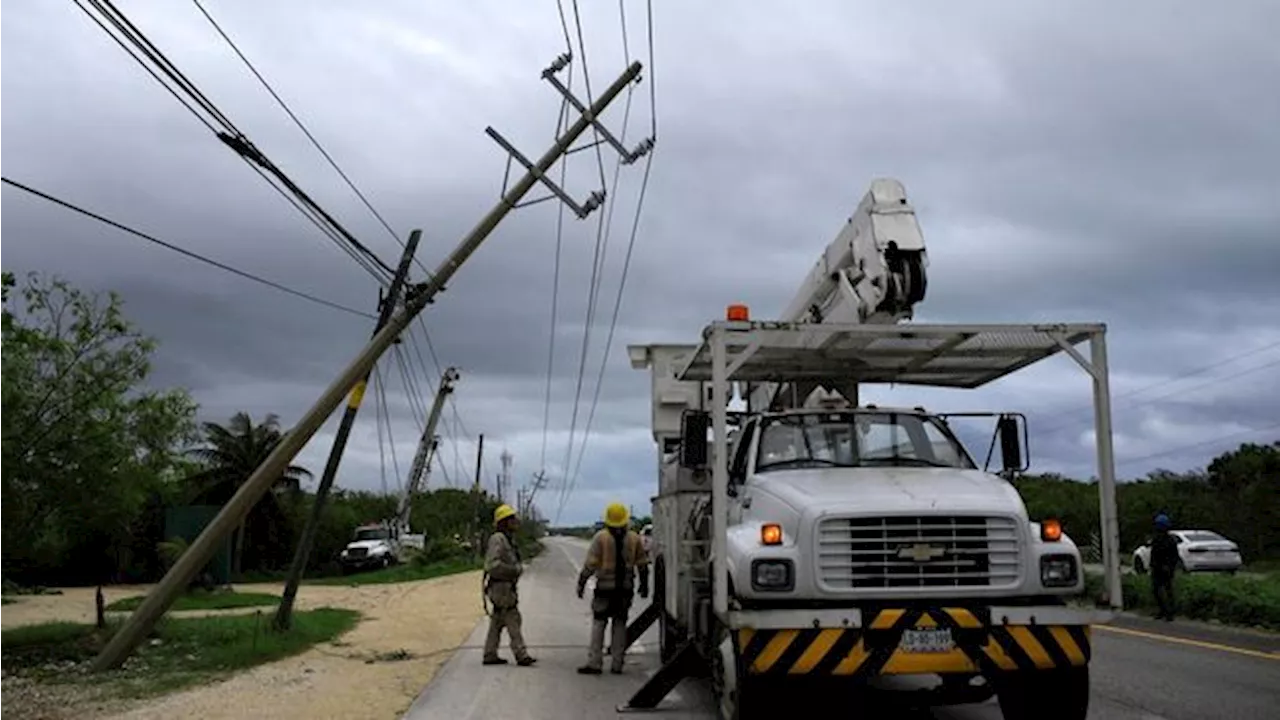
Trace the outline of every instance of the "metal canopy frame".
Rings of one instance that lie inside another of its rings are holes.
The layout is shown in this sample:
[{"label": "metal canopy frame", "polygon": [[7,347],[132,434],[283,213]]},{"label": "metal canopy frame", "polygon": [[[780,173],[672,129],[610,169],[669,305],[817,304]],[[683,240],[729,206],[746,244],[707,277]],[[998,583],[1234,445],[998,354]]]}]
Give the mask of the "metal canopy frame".
[{"label": "metal canopy frame", "polygon": [[[915,324],[879,325],[718,321],[704,328],[702,343],[676,376],[677,380],[710,382],[712,391],[713,463],[712,487],[713,557],[724,558],[727,549],[728,453],[726,433],[730,382],[786,382],[799,381],[866,384],[885,383],[935,387],[978,388],[1061,352],[1070,356],[1092,379],[1100,510],[1108,605],[1114,610],[1122,610],[1109,381],[1104,324],[993,324],[989,325]],[[722,620],[728,622],[727,563],[714,563],[713,610]],[[1091,354],[1087,359],[1075,346],[1088,340]]]}]

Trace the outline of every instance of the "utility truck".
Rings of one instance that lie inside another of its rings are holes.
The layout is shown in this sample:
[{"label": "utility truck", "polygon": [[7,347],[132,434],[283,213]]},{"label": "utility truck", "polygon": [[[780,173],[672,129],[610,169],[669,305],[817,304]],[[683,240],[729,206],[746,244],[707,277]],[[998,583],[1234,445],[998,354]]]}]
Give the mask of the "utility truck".
[{"label": "utility truck", "polygon": [[[878,179],[815,266],[781,319],[753,321],[745,305],[730,305],[725,320],[707,325],[698,344],[631,346],[632,367],[651,372],[653,437],[658,447],[658,493],[653,500],[654,600],[628,637],[658,622],[663,666],[631,699],[624,709],[653,708],[684,677],[709,674],[723,719],[763,716],[771,702],[808,711],[810,685],[852,692],[899,675],[935,676],[934,686],[909,695],[910,702],[933,705],[981,702],[996,696],[1005,719],[1082,720],[1087,714],[1092,624],[1106,621],[1121,606],[1105,334],[1102,324],[954,325],[907,323],[925,294],[927,257],[916,216],[899,181]],[[959,440],[950,422],[958,415],[858,403],[858,386],[875,383],[976,389],[1060,351],[1071,356],[1092,376],[1107,588],[1097,603],[1070,603],[1085,592],[1080,551],[1055,518],[1030,517],[1010,478],[1027,467],[1026,419],[1016,413],[960,413],[992,417],[996,429],[981,465]],[[997,445],[1002,466],[994,473],[990,464]],[[1092,347],[1089,360],[1075,346],[1087,340]]]}]

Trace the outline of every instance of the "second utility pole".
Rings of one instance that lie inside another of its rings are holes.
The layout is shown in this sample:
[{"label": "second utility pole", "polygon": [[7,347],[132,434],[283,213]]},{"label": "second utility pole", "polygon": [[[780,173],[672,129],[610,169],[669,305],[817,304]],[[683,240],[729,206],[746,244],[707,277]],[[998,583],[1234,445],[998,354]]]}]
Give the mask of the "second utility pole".
[{"label": "second utility pole", "polygon": [[[317,535],[324,507],[333,484],[353,425],[366,389],[372,367],[353,388],[342,417],[316,492],[312,509],[291,563],[281,601],[274,619],[274,627],[281,630],[288,629],[291,624],[291,615],[298,589]],[[373,335],[377,336],[390,319],[396,307],[421,235],[421,230],[412,230],[386,297],[382,301]]]}]

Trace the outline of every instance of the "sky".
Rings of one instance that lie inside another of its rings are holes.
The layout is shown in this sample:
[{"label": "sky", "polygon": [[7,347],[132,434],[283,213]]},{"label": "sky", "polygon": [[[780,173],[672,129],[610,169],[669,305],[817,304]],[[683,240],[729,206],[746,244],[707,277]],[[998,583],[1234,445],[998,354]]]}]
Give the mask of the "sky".
[{"label": "sky", "polygon": [[[507,155],[483,131],[490,125],[532,159],[552,143],[562,101],[540,72],[572,43],[575,95],[599,94],[633,59],[644,64],[641,82],[613,103],[601,120],[630,147],[657,131],[652,157],[620,167],[610,147],[586,147],[566,159],[564,186],[577,203],[604,186],[611,201],[584,221],[546,201],[510,213],[421,317],[440,363],[460,370],[430,488],[468,483],[475,472],[476,435],[484,433],[483,483],[492,489],[503,449],[511,454],[512,486],[526,486],[540,469],[550,479],[538,507],[563,523],[591,523],[615,499],[645,514],[656,486],[647,374],[629,368],[626,344],[690,342],[733,301],[747,303],[759,319],[781,311],[875,177],[899,178],[916,209],[929,252],[929,285],[917,322],[1106,322],[1118,476],[1133,479],[1157,468],[1192,469],[1241,443],[1280,440],[1280,47],[1280,4],[1241,0],[1225,10],[1191,2],[951,3],[758,2],[656,1],[623,3],[569,2],[367,3],[201,1],[210,13],[401,238],[420,228],[422,265],[433,269],[500,197]],[[127,55],[75,3],[12,3],[3,23],[3,175],[188,249],[329,301],[373,313],[379,284],[303,218]],[[294,424],[371,335],[373,320],[286,295],[147,243],[6,186],[3,193],[3,269],[57,274],[84,288],[121,293],[128,317],[159,341],[152,384],[186,387],[200,405],[200,420],[224,422],[237,410]],[[389,265],[401,248],[192,3],[121,0],[119,7],[262,151]],[[866,388],[865,400],[960,410],[1018,410],[1029,418],[1032,470],[1086,478],[1095,475],[1089,376],[1063,355],[979,390]],[[395,491],[409,470],[436,369],[420,327],[378,365],[387,401],[368,393],[338,474],[339,487]],[[318,475],[333,441],[336,413],[298,457]],[[634,244],[595,413],[591,411],[633,226]],[[596,248],[604,248],[596,309],[587,323]],[[974,453],[985,453],[985,426],[964,431]],[[401,380],[401,361],[418,381]]]}]

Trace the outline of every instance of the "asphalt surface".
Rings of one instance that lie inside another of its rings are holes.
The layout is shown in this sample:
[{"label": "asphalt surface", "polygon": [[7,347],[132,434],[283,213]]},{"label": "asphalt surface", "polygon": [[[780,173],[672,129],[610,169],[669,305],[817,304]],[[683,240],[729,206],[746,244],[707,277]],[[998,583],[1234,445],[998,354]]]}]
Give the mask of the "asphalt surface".
[{"label": "asphalt surface", "polygon": [[[463,646],[449,660],[404,716],[409,720],[592,720],[643,715],[616,711],[658,666],[656,628],[652,628],[630,649],[624,675],[580,676],[574,670],[584,662],[590,627],[589,603],[574,596],[575,581],[586,544],[573,538],[549,538],[545,552],[533,562],[519,586],[525,637],[538,661],[534,667],[481,666],[481,650],[488,620],[483,620]],[[1280,636],[1187,623],[1166,623],[1124,616],[1109,626],[1095,626],[1089,719],[1094,720],[1273,720],[1280,718]],[[706,720],[715,717],[712,699],[705,682],[685,680],[652,715],[671,720]],[[999,708],[993,699],[985,703],[928,710],[885,712],[871,718],[958,720],[1001,720]],[[501,654],[511,659],[505,634]],[[823,718],[840,717],[824,710]],[[638,600],[637,614],[646,601]]]}]

